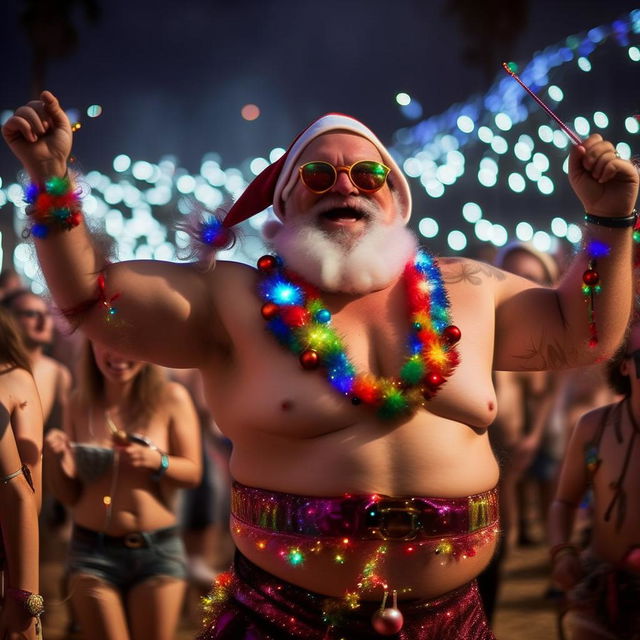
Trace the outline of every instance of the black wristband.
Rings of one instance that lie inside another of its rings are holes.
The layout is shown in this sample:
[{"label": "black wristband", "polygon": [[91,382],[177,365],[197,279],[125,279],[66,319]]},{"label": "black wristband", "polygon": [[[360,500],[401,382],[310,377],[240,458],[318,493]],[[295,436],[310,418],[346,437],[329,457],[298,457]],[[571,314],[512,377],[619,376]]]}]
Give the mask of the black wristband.
[{"label": "black wristband", "polygon": [[584,217],[585,222],[587,223],[609,228],[626,228],[633,227],[636,221],[638,215],[635,208],[629,216],[619,217],[609,217],[586,213]]}]

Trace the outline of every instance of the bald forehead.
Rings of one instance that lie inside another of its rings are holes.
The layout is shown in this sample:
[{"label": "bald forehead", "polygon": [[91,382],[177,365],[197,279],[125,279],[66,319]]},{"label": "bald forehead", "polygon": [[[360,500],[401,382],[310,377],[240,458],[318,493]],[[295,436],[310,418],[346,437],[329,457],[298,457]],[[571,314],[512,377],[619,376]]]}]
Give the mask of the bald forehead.
[{"label": "bald forehead", "polygon": [[351,163],[361,160],[372,160],[383,161],[382,157],[375,145],[364,137],[348,132],[333,132],[323,134],[311,141],[303,151],[300,157],[300,164],[313,160],[326,160],[338,163]]}]

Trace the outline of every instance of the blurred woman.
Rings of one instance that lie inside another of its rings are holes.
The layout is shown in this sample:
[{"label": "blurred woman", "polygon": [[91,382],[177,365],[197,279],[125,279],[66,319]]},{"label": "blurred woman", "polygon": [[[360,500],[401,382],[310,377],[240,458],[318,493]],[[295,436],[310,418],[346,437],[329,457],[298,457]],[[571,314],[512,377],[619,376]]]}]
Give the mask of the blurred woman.
[{"label": "blurred woman", "polygon": [[199,481],[201,473],[199,428],[195,409],[186,390],[179,384],[167,381],[159,367],[130,360],[96,343],[87,344],[80,373],[78,388],[71,400],[64,431],[54,430],[46,438],[45,455],[55,461],[48,473],[54,491],[59,499],[71,507],[74,524],[68,566],[70,595],[75,615],[84,637],[93,640],[173,640],[186,588],[185,555],[176,522],[176,490],[181,487],[194,487]]},{"label": "blurred woman", "polygon": [[5,310],[0,309],[0,524],[2,531],[2,568],[4,572],[4,598],[0,620],[0,638],[12,640],[35,640],[38,634],[41,614],[45,604],[38,592],[38,509],[40,501],[41,471],[42,415],[40,401],[30,369],[28,357],[12,319]]}]

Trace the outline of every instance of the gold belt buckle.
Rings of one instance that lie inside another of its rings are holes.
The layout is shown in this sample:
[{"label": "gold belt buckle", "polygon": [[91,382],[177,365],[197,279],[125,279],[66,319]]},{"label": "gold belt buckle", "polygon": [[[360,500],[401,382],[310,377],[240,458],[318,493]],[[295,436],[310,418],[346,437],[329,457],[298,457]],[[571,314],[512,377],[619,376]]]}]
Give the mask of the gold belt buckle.
[{"label": "gold belt buckle", "polygon": [[145,546],[146,542],[142,534],[138,532],[132,532],[125,535],[123,539],[124,546],[131,549],[138,549]]},{"label": "gold belt buckle", "polygon": [[395,503],[391,502],[389,503],[381,502],[378,506],[378,511],[380,518],[379,524],[376,528],[379,535],[383,540],[388,540],[409,541],[415,539],[422,525],[419,518],[420,511],[406,502]]}]

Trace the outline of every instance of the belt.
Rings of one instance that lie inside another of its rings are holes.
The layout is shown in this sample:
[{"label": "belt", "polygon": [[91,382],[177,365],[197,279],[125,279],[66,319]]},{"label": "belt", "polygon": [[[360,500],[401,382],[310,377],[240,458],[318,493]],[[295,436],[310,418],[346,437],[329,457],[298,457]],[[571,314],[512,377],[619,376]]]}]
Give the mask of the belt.
[{"label": "belt", "polygon": [[470,533],[498,523],[497,489],[461,498],[392,497],[383,495],[346,495],[342,497],[311,497],[266,490],[233,483],[231,511],[234,518],[248,525],[286,534],[321,537],[350,537],[360,539],[410,540]]},{"label": "belt", "polygon": [[73,535],[73,539],[79,541],[92,544],[133,549],[146,548],[150,547],[155,543],[159,543],[174,538],[178,533],[178,527],[176,526],[144,532],[130,532],[122,536],[113,536],[86,528],[78,525],[74,525]]}]

